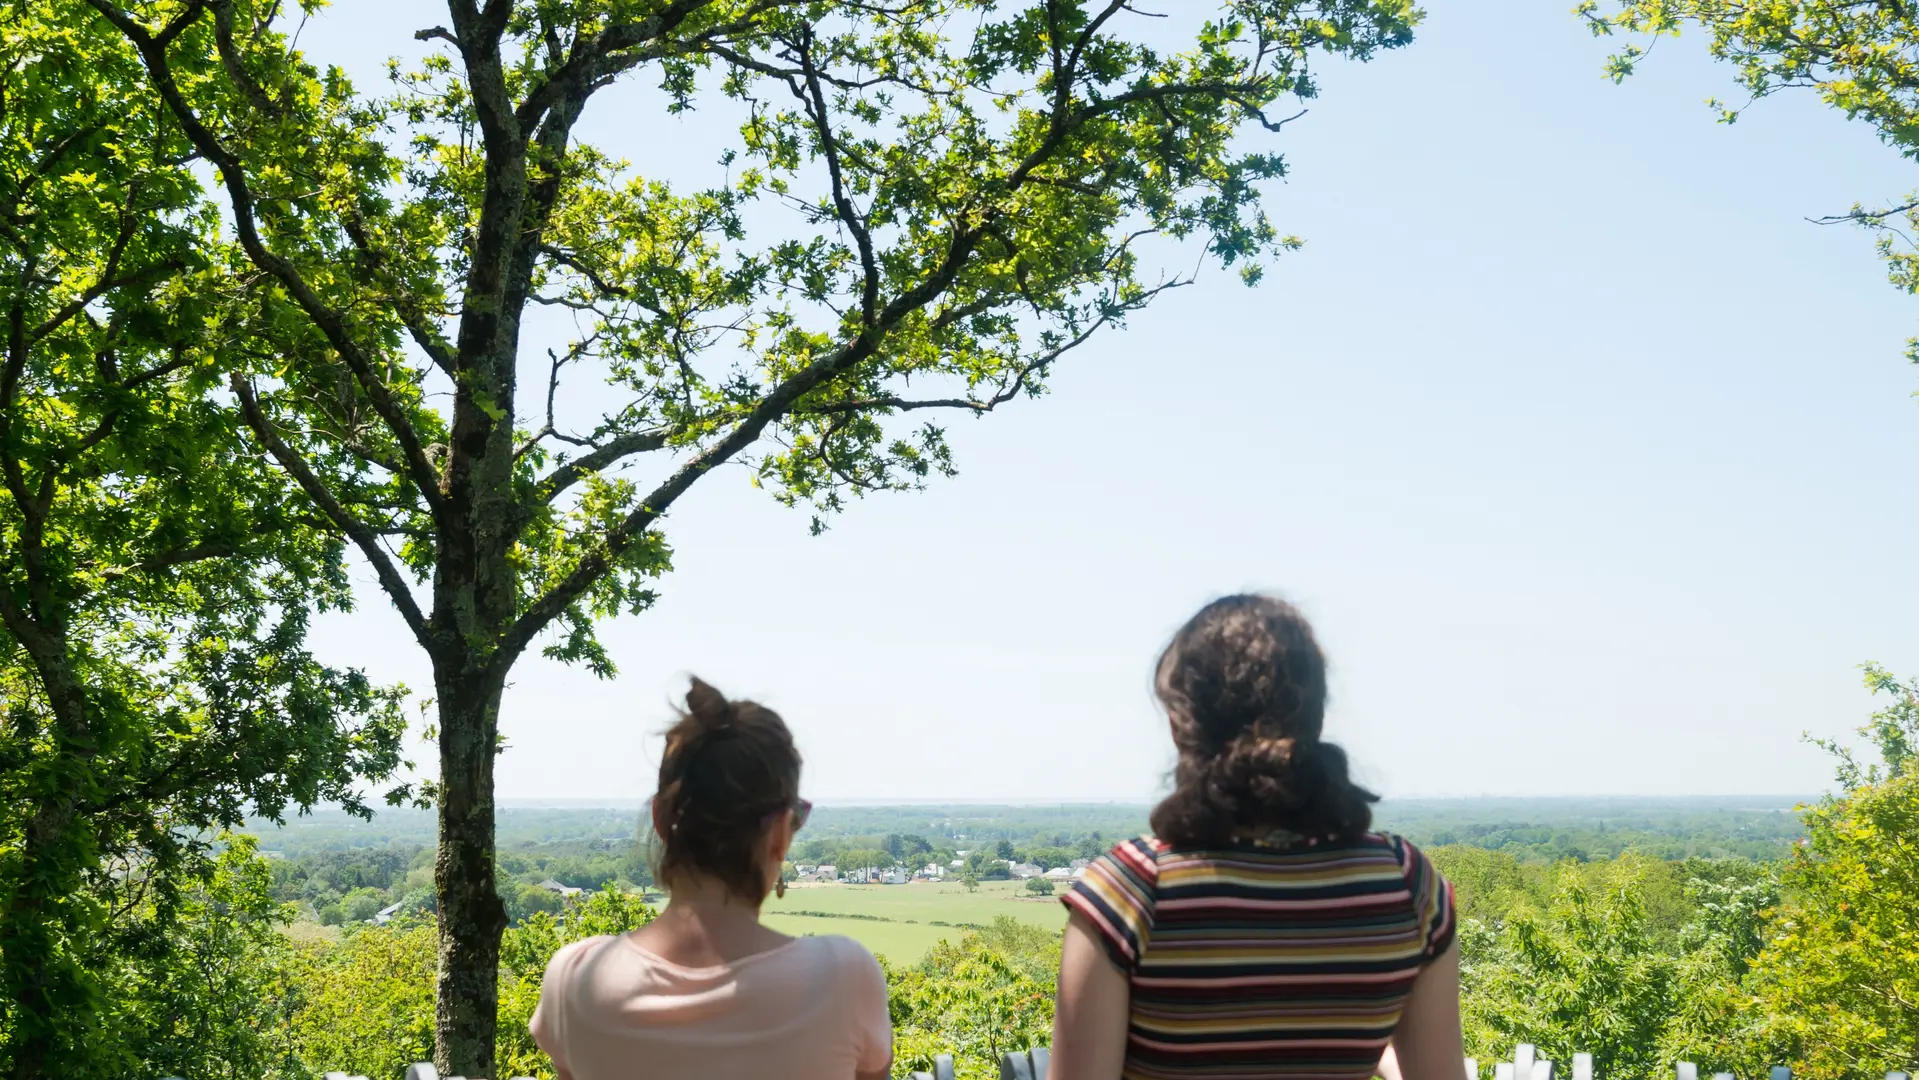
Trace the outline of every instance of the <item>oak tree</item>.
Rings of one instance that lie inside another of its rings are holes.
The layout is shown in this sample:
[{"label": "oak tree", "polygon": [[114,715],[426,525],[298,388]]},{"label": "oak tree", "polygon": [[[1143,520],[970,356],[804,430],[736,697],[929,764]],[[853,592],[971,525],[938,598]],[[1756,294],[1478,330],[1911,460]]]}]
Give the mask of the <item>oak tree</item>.
[{"label": "oak tree", "polygon": [[[1289,246],[1260,211],[1261,184],[1285,173],[1268,140],[1313,93],[1316,57],[1361,58],[1408,42],[1418,13],[1409,0],[1228,0],[1183,48],[1150,43],[1159,21],[1132,0],[448,0],[445,23],[418,28],[432,50],[373,97],[294,52],[274,0],[88,0],[124,36],[196,153],[218,172],[235,239],[260,275],[252,302],[279,358],[272,372],[234,371],[230,384],[256,439],[367,563],[431,664],[437,713],[440,942],[436,1060],[443,1072],[493,1076],[498,948],[506,917],[494,876],[493,780],[502,687],[528,648],[611,675],[594,620],[646,608],[671,560],[664,519],[701,478],[732,462],[780,500],[830,514],[855,494],[912,488],[953,470],[942,417],[975,417],[1042,392],[1056,362],[1217,261],[1256,281],[1266,257]],[[580,139],[581,118],[606,87],[637,78],[657,84],[660,108],[736,116],[737,133],[709,187],[673,188],[657,160],[627,161]],[[543,348],[526,329],[536,309],[571,314],[573,332]]]},{"label": "oak tree", "polygon": [[326,799],[357,805],[359,783],[395,769],[401,730],[396,693],[317,662],[303,646],[310,611],[349,600],[336,532],[297,502],[283,473],[252,446],[222,386],[252,338],[251,315],[228,302],[242,291],[218,245],[214,215],[192,173],[193,150],[119,34],[85,7],[34,0],[11,5],[0,29],[0,613],[0,1069],[16,1077],[125,1075],[143,1034],[123,1026],[137,1013],[115,957],[159,939],[217,872],[212,831]]}]

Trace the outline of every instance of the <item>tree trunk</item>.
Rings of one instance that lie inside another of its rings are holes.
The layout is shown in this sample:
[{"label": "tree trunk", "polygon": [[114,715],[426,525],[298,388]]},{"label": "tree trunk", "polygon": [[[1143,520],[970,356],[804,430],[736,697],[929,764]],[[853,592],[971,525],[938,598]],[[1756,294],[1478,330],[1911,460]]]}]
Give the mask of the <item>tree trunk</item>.
[{"label": "tree trunk", "polygon": [[436,1018],[436,1067],[442,1075],[489,1079],[494,1075],[498,957],[507,914],[496,887],[493,777],[501,684],[484,671],[464,668],[437,677],[440,763],[439,840],[435,869],[438,904],[439,960]]},{"label": "tree trunk", "polygon": [[92,786],[88,772],[95,750],[84,687],[74,675],[66,654],[64,633],[18,617],[21,613],[10,609],[7,627],[28,650],[47,692],[53,729],[51,759],[27,767],[60,779],[32,785],[40,790],[23,831],[21,851],[12,889],[0,919],[0,973],[13,1006],[12,1031],[8,1040],[13,1080],[36,1080],[51,1075],[61,1047],[60,1012],[81,1007],[82,988],[73,979],[73,956],[57,955],[56,928],[62,903],[79,888],[82,867],[92,859],[91,838],[79,813],[79,797]]},{"label": "tree trunk", "polygon": [[66,887],[61,856],[73,819],[71,800],[57,795],[40,803],[25,829],[17,889],[7,906],[4,932],[0,932],[0,952],[6,959],[4,976],[9,988],[14,1013],[9,1041],[13,1080],[37,1080],[48,1075],[56,1055],[57,1002],[67,994],[54,959],[53,906]]}]

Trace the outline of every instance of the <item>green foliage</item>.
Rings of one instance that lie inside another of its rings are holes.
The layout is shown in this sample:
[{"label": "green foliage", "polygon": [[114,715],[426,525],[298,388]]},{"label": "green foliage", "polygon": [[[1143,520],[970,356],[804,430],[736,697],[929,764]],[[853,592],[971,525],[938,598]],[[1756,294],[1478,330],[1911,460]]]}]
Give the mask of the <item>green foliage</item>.
[{"label": "green foliage", "polygon": [[[1849,118],[1871,124],[1884,142],[1909,159],[1919,158],[1919,10],[1904,2],[1855,2],[1851,0],[1620,0],[1616,5],[1586,0],[1577,9],[1597,35],[1624,33],[1649,38],[1677,34],[1688,24],[1705,30],[1712,55],[1732,66],[1739,86],[1754,102],[1784,90],[1807,89]],[[1919,191],[1892,206],[1858,206],[1822,221],[1849,221],[1874,232],[1892,284],[1908,292],[1919,292],[1919,250],[1910,239],[1919,231]],[[1609,73],[1618,80],[1631,74],[1649,48],[1634,41],[1609,60]],[[1710,101],[1723,123],[1735,123],[1745,106],[1730,106]],[[1914,340],[1907,355],[1919,361],[1919,339]]]},{"label": "green foliage", "polygon": [[112,1038],[125,988],[109,977],[132,961],[125,919],[144,911],[151,942],[174,932],[158,924],[196,914],[195,899],[224,874],[209,837],[252,813],[272,817],[326,799],[360,810],[361,780],[382,778],[398,764],[399,694],[319,663],[304,647],[310,611],[347,604],[340,542],[305,516],[284,477],[249,449],[237,417],[215,391],[229,372],[255,369],[253,313],[231,303],[239,288],[193,169],[188,141],[144,83],[140,63],[121,35],[80,5],[32,0],[11,5],[0,27],[0,310],[8,326],[0,367],[0,925],[0,1068],[18,1076],[112,1076],[132,1050]]},{"label": "green foliage", "polygon": [[1027,880],[1024,886],[1024,891],[1037,896],[1051,896],[1055,891],[1053,883],[1044,877],[1035,877]]},{"label": "green foliage", "polygon": [[1697,860],[1661,864],[1635,859],[1555,868],[1551,893],[1542,892],[1539,871],[1498,853],[1438,849],[1434,854],[1460,891],[1468,1049],[1486,1058],[1527,1040],[1557,1060],[1573,1049],[1592,1051],[1600,1075],[1655,1080],[1676,1060],[1695,1060],[1703,1069],[1755,1076],[1771,1064],[1788,1063],[1809,1080],[1834,1080],[1906,1068],[1919,1056],[1919,1024],[1909,1003],[1919,998],[1919,859],[1919,775],[1910,770],[1919,729],[1919,688],[1869,664],[1866,686],[1892,700],[1860,730],[1878,759],[1863,763],[1847,748],[1821,741],[1836,757],[1842,791],[1805,810],[1806,842],[1783,867]]},{"label": "green foliage", "polygon": [[1059,956],[1059,935],[1002,917],[990,929],[968,934],[958,944],[941,943],[916,966],[889,970],[889,1006],[895,1033],[895,1075],[931,1070],[936,1054],[954,1054],[957,1074],[963,1080],[986,1080],[999,1076],[999,1058],[1006,1052],[1045,1044],[1051,1036],[1054,982]]},{"label": "green foliage", "polygon": [[1865,766],[1837,747],[1842,792],[1821,801],[1807,813],[1810,842],[1795,855],[1784,876],[1785,902],[1770,924],[1770,938],[1752,965],[1750,985],[1769,1024],[1767,1037],[1795,1061],[1810,1080],[1819,1080],[1908,1068],[1919,1053],[1919,918],[1919,773],[1911,769],[1914,740],[1919,733],[1919,705],[1913,683],[1901,683],[1876,666],[1867,665],[1866,686],[1893,699],[1860,732],[1878,752],[1880,761]]},{"label": "green foliage", "polygon": [[561,896],[536,884],[519,884],[506,899],[508,917],[517,922],[536,914],[549,914],[559,911],[564,904]]},{"label": "green foliage", "polygon": [[1653,1080],[1669,1071],[1659,1054],[1661,1036],[1672,1003],[1676,958],[1657,949],[1637,884],[1629,880],[1609,893],[1591,893],[1572,868],[1565,868],[1551,902],[1543,912],[1521,911],[1496,932],[1477,919],[1462,925],[1462,1009],[1469,1052],[1490,1061],[1519,1041],[1536,1044],[1547,1059],[1566,1062],[1574,1050],[1593,1053],[1598,1074],[1623,1080]]},{"label": "green foliage", "polygon": [[[431,1060],[433,1049],[434,990],[437,964],[437,931],[429,919],[352,930],[337,944],[316,943],[304,946],[286,981],[290,989],[283,1035],[300,1067],[313,1072],[342,1070],[374,1077],[397,1077],[413,1062]],[[570,901],[559,916],[543,912],[528,917],[506,933],[502,943],[499,998],[500,1020],[497,1057],[502,1075],[547,1078],[553,1075],[551,1063],[532,1041],[528,1029],[548,961],[561,946],[584,937],[625,932],[649,921],[653,913],[638,897],[609,889]]]}]

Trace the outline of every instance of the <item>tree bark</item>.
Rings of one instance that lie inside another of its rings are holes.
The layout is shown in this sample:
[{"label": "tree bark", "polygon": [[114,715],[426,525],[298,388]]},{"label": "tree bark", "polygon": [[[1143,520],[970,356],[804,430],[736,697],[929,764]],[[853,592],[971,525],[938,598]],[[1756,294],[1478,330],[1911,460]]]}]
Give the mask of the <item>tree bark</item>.
[{"label": "tree bark", "polygon": [[13,1080],[39,1080],[50,1075],[59,1049],[57,1013],[74,988],[52,961],[58,905],[79,888],[80,868],[92,856],[78,807],[95,749],[85,688],[72,670],[62,628],[48,628],[10,603],[4,605],[6,628],[27,651],[46,689],[53,730],[51,759],[39,765],[58,778],[32,801],[32,814],[24,826],[15,892],[6,898],[0,925],[0,972],[15,1010],[9,1042]]},{"label": "tree bark", "polygon": [[463,669],[436,677],[439,697],[441,792],[438,802],[439,845],[434,866],[439,908],[439,970],[436,1000],[436,1067],[442,1075],[483,1078],[494,1074],[498,956],[507,916],[496,885],[493,779],[501,685],[485,672]]}]

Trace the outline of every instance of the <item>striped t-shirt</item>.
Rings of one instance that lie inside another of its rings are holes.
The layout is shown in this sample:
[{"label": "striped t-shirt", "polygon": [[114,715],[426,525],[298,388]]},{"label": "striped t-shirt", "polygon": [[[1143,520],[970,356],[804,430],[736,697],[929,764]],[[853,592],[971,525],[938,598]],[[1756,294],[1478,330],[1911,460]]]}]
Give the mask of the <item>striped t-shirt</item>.
[{"label": "striped t-shirt", "polygon": [[1291,1080],[1368,1080],[1382,1055],[1419,971],[1450,944],[1456,926],[1451,886],[1412,844],[1394,835],[1367,834],[1353,841],[1278,848],[1250,845],[1207,851],[1178,850],[1152,837],[1123,842],[1093,863],[1062,900],[1095,928],[1114,962],[1131,977],[1131,1013],[1124,1076],[1128,1080],[1234,1080],[1281,1077]]}]

